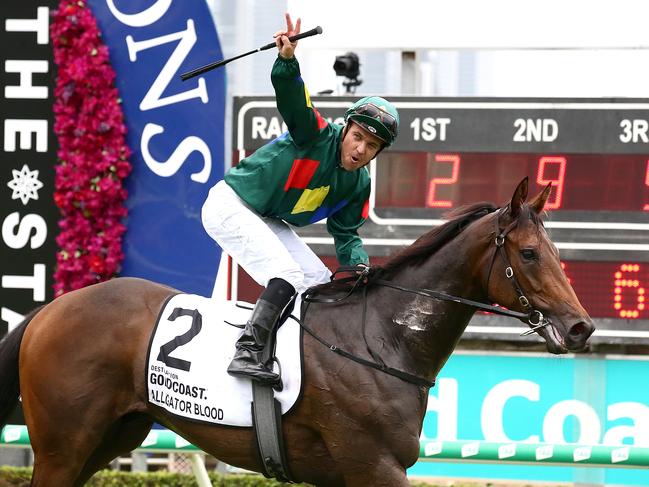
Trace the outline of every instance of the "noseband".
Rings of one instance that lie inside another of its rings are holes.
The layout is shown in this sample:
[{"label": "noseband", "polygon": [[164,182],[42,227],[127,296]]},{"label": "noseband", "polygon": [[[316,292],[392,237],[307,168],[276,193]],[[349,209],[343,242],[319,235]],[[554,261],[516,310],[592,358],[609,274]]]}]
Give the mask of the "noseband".
[{"label": "noseband", "polygon": [[489,284],[494,265],[496,258],[500,255],[505,264],[505,277],[509,279],[518,297],[518,301],[525,311],[526,314],[520,319],[530,325],[530,329],[522,333],[521,336],[527,336],[550,324],[550,320],[544,317],[543,313],[533,307],[523,291],[521,286],[514,273],[514,271],[507,253],[505,242],[507,236],[518,224],[517,220],[512,222],[504,229],[500,228],[499,222],[500,210],[496,215],[496,231],[495,244],[496,248],[493,255],[487,276],[486,287],[488,295]]}]

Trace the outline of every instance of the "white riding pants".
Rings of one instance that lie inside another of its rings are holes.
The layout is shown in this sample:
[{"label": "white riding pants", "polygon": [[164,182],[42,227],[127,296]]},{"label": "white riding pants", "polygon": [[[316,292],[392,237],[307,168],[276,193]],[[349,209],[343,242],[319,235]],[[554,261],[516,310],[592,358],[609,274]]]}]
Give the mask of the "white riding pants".
[{"label": "white riding pants", "polygon": [[222,179],[211,189],[202,208],[202,221],[205,229],[225,253],[229,254],[261,286],[266,287],[271,278],[281,278],[293,285],[299,295],[309,287],[329,281],[331,273],[319,258],[285,222],[277,218],[262,217],[250,207]]}]

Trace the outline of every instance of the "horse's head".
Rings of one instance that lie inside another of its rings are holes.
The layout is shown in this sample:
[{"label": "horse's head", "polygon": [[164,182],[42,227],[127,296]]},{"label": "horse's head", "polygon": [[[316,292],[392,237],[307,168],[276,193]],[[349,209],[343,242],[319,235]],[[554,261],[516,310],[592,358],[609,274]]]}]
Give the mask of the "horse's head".
[{"label": "horse's head", "polygon": [[583,350],[588,339],[595,329],[591,319],[580,303],[561,266],[558,250],[549,238],[542,223],[541,216],[551,189],[549,185],[528,203],[525,203],[528,190],[528,181],[526,177],[517,187],[509,204],[495,213],[494,233],[495,252],[489,267],[487,282],[490,299],[510,309],[530,313],[530,325],[545,339],[548,351],[556,354]]}]

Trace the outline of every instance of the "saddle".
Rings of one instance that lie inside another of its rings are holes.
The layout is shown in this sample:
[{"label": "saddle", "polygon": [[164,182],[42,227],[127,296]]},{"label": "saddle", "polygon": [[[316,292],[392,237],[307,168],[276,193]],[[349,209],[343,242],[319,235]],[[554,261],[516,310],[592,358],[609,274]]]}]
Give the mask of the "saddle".
[{"label": "saddle", "polygon": [[[253,392],[249,380],[230,376],[226,371],[235,351],[235,343],[243,330],[231,324],[246,322],[252,309],[250,304],[214,299],[188,294],[178,294],[169,298],[162,308],[150,339],[147,359],[146,374],[149,401],[178,416],[197,421],[231,426],[252,427],[253,419],[250,404],[253,400]],[[286,414],[295,404],[300,396],[302,384],[302,343],[300,326],[296,320],[287,316],[284,324],[277,330],[275,359],[282,374],[283,389],[275,394],[281,408],[281,414]]]}]

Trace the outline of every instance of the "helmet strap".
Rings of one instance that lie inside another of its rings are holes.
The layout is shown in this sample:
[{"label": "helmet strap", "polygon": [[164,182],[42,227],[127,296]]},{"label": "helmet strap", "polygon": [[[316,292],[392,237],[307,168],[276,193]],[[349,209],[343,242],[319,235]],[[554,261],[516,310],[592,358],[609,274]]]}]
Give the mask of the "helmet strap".
[{"label": "helmet strap", "polygon": [[350,125],[349,126],[350,120],[346,121],[345,125],[343,129],[342,136],[340,140],[339,155],[339,161],[338,166],[342,168],[342,150],[343,142],[348,132]]}]

